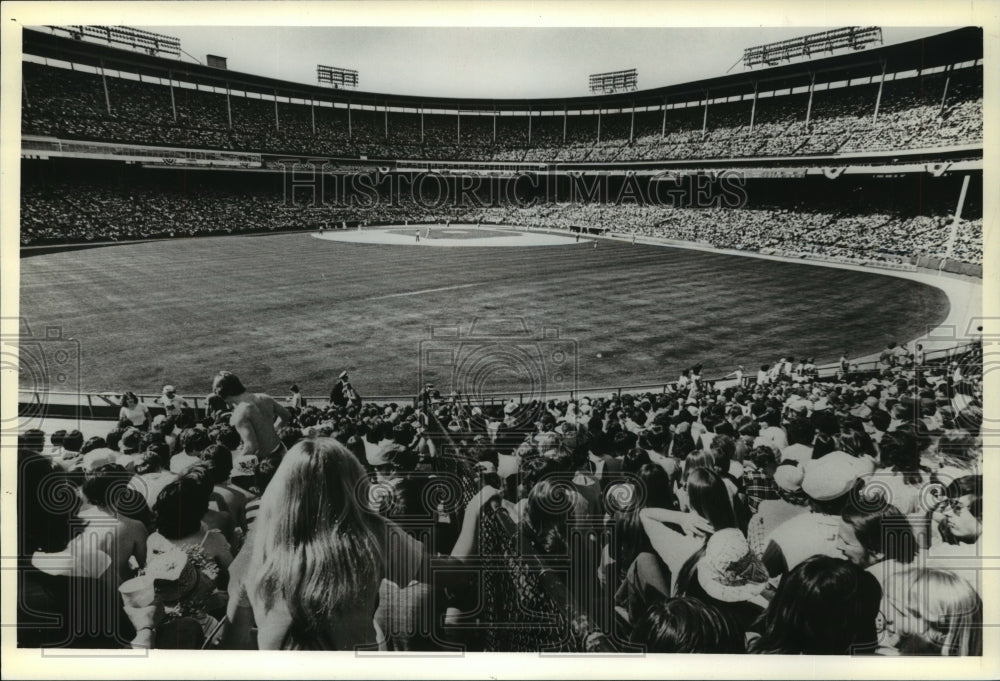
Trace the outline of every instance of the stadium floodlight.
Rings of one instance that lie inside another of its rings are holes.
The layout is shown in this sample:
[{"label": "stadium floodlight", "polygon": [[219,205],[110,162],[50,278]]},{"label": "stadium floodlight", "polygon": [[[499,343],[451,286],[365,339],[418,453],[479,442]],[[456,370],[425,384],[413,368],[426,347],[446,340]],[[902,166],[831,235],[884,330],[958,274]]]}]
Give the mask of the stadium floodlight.
[{"label": "stadium floodlight", "polygon": [[608,94],[625,91],[634,91],[638,88],[637,75],[637,70],[633,67],[632,69],[594,74],[589,75],[589,88],[592,93],[603,94]]},{"label": "stadium floodlight", "polygon": [[124,26],[106,26],[72,25],[70,26],[48,26],[51,30],[67,33],[78,40],[88,38],[145,51],[147,54],[154,55],[164,54],[179,58],[181,53],[181,44],[179,39],[169,36]]},{"label": "stadium floodlight", "polygon": [[335,88],[357,88],[359,80],[358,77],[358,71],[336,67],[321,65],[317,65],[317,81],[321,84],[328,84]]},{"label": "stadium floodlight", "polygon": [[777,42],[746,48],[743,59],[746,68],[762,65],[772,66],[801,57],[810,57],[817,53],[830,52],[847,49],[860,50],[872,45],[881,45],[883,41],[881,27],[844,27]]}]

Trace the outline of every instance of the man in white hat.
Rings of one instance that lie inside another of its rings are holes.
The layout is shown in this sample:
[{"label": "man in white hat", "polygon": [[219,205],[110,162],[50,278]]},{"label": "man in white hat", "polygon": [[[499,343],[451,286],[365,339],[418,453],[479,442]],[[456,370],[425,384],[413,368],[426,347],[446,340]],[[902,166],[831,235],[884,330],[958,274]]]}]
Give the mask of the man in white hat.
[{"label": "man in white hat", "polygon": [[163,407],[167,417],[180,415],[183,409],[188,407],[188,403],[181,397],[177,395],[173,385],[168,384],[163,386],[162,395],[154,400],[155,403]]},{"label": "man in white hat", "polygon": [[805,464],[802,490],[809,499],[811,512],[798,515],[783,523],[771,533],[763,558],[771,577],[787,572],[806,559],[817,554],[835,557],[842,557],[837,548],[837,537],[841,514],[855,489],[859,479],[873,472],[869,462],[841,451],[835,451]]}]

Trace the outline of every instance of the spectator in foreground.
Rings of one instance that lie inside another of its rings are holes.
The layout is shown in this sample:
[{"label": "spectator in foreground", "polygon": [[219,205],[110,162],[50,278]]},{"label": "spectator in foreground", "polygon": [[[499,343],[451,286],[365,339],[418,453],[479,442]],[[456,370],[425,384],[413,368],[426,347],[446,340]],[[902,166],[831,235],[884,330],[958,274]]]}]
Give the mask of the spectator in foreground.
[{"label": "spectator in foreground", "polygon": [[750,459],[744,462],[744,472],[742,482],[746,503],[751,513],[756,513],[762,501],[779,499],[778,489],[773,479],[777,464],[776,457],[773,449],[767,446],[758,446],[752,451]]},{"label": "spectator in foreground", "polygon": [[983,624],[982,600],[972,585],[952,571],[932,568],[920,568],[909,571],[900,581],[908,587],[898,594],[890,594],[889,600],[890,607],[885,629],[890,638],[878,649],[880,654],[889,654],[959,656],[982,655],[982,636]]},{"label": "spectator in foreground", "polygon": [[312,649],[341,650],[378,649],[385,640],[374,622],[382,577],[404,587],[422,574],[423,546],[358,501],[368,498],[367,477],[358,459],[341,444],[330,438],[303,440],[286,454],[262,498],[261,508],[250,540],[233,565],[229,617],[233,624],[229,637],[235,647],[253,646],[250,630],[251,615],[258,628],[256,646],[260,649]]},{"label": "spectator in foreground", "polygon": [[119,465],[107,462],[87,473],[81,490],[88,505],[80,511],[78,518],[85,522],[79,540],[98,548],[109,555],[113,561],[110,570],[118,584],[132,577],[135,573],[129,561],[134,561],[138,568],[142,568],[146,561],[147,530],[143,523],[125,515],[141,509],[128,507],[140,504],[145,512],[144,497],[126,485],[132,475]]},{"label": "spectator in foreground", "polygon": [[715,607],[694,598],[675,598],[653,605],[636,627],[631,640],[647,653],[707,653],[720,654],[745,652],[744,633],[730,617]]},{"label": "spectator in foreground", "polygon": [[192,477],[183,476],[165,487],[160,493],[154,506],[155,524],[156,530],[147,540],[147,562],[151,562],[159,556],[177,548],[186,552],[204,575],[212,579],[217,586],[224,586],[228,577],[228,568],[233,559],[230,544],[219,530],[209,528],[202,520],[208,510],[208,497],[201,488],[201,483]]},{"label": "spectator in foreground", "polygon": [[[70,484],[65,473],[44,456],[28,450],[19,450],[18,455],[18,553],[23,561],[18,564],[17,641],[19,647],[123,648],[135,633],[120,605],[112,557],[97,547],[75,540],[81,528],[78,516],[80,501]],[[48,488],[51,498],[66,500],[65,504],[46,503],[36,490]],[[81,593],[88,595],[85,603],[80,602]]]},{"label": "spectator in foreground", "polygon": [[847,561],[827,556],[817,555],[804,560],[782,578],[774,597],[753,629],[761,635],[748,643],[749,652],[761,654],[818,654],[843,655],[874,649],[876,641],[876,621],[881,595],[877,580],[862,569]]},{"label": "spectator in foreground", "polygon": [[802,483],[804,475],[803,467],[794,461],[788,461],[776,466],[773,479],[779,498],[775,500],[764,500],[759,503],[758,509],[749,522],[747,536],[751,547],[758,556],[764,556],[771,533],[786,521],[800,514],[808,512],[808,499],[802,491]]},{"label": "spectator in foreground", "polygon": [[640,553],[629,568],[624,582],[616,595],[616,602],[624,608],[631,622],[635,622],[654,600],[662,600],[673,595],[686,565],[689,573],[703,553],[706,541],[714,532],[737,526],[737,521],[724,483],[715,471],[709,468],[696,468],[688,476],[687,486],[692,512],[688,513],[650,507],[640,510],[639,517],[654,553]]},{"label": "spectator in foreground", "polygon": [[766,593],[768,576],[766,570],[758,557],[752,553],[745,537],[738,528],[727,528],[716,532],[709,538],[703,551],[682,567],[675,589],[675,595],[695,598],[724,612],[734,620],[742,631],[748,630],[767,607]]},{"label": "spectator in foreground", "polygon": [[201,455],[203,461],[207,466],[207,472],[213,485],[212,499],[217,505],[219,511],[228,512],[237,526],[246,531],[245,508],[247,503],[253,495],[231,483],[230,477],[233,467],[232,454],[228,448],[219,444],[212,444],[205,449]]},{"label": "spectator in foreground", "polygon": [[983,479],[981,475],[970,475],[953,480],[945,490],[945,498],[931,514],[932,526],[930,551],[933,556],[979,555],[978,543],[983,532]]}]

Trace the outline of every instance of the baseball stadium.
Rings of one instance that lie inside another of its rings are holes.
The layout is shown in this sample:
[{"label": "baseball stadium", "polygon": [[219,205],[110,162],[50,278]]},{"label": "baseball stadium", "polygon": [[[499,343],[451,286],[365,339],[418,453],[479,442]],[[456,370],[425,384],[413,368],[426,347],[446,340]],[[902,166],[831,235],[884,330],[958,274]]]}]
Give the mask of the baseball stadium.
[{"label": "baseball stadium", "polygon": [[18,488],[20,577],[17,638],[20,647],[500,652],[983,655],[982,592],[978,571],[955,568],[955,557],[976,556],[982,531],[984,30],[973,25],[890,43],[879,27],[845,27],[743,48],[743,70],[641,89],[634,70],[593,74],[588,95],[494,99],[371,92],[358,87],[358,71],[318,64],[315,85],[229,68],[225,57],[190,58],[175,36],[124,26],[40,26],[23,29],[21,64]]}]

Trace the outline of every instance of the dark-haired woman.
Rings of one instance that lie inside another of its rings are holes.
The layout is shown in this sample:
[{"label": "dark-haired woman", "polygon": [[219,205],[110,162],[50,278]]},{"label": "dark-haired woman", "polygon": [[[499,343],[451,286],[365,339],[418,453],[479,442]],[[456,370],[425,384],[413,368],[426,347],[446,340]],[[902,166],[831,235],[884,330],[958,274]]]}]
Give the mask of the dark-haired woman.
[{"label": "dark-haired woman", "polygon": [[[156,530],[147,540],[148,560],[175,547],[194,555],[197,560],[211,561],[219,569],[218,583],[225,584],[225,572],[233,559],[230,544],[219,530],[207,527],[202,520],[208,510],[209,498],[202,481],[192,476],[183,476],[166,486],[159,494],[153,508]],[[210,566],[208,572],[215,571]]]},{"label": "dark-haired woman", "polygon": [[[594,651],[592,634],[599,634],[594,626],[599,588],[596,574],[600,557],[589,548],[600,548],[595,542],[584,542],[577,545],[584,553],[572,549],[572,519],[586,516],[588,501],[569,481],[557,475],[542,478],[531,487],[513,542],[506,554],[520,588],[516,592],[515,611],[525,612],[524,633],[534,632],[527,638],[507,642],[517,651],[532,652],[544,650],[558,643],[557,650]],[[584,600],[577,600],[564,571],[557,566],[568,566],[570,562],[583,575],[594,575],[592,582],[577,582]],[[572,644],[563,641],[567,628],[577,634]],[[496,641],[487,643],[487,650],[503,649],[505,644]],[[518,622],[524,615],[513,615]]]},{"label": "dark-haired woman", "polygon": [[612,509],[611,525],[612,531],[608,537],[609,541],[604,550],[602,579],[609,588],[615,589],[622,581],[628,568],[639,554],[653,551],[639,518],[640,511],[645,508],[657,508],[676,511],[677,503],[673,493],[671,480],[667,472],[658,465],[649,462],[639,469],[636,479],[611,492],[607,498],[615,502],[621,494],[625,496],[621,508]]},{"label": "dark-haired woman", "polygon": [[665,509],[647,508],[640,511],[639,517],[654,552],[639,554],[627,573],[625,582],[616,597],[616,602],[627,611],[629,620],[634,622],[649,605],[650,594],[658,594],[657,598],[665,598],[674,593],[678,577],[686,563],[702,550],[707,537],[717,530],[736,527],[737,523],[726,487],[721,478],[713,469],[697,468],[689,473],[686,485],[691,512],[687,513]]},{"label": "dark-haired woman", "polygon": [[145,404],[140,403],[135,393],[129,391],[122,394],[120,399],[121,407],[119,414],[119,421],[123,420],[127,420],[130,424],[143,430],[148,430],[151,420],[150,412],[148,408]]},{"label": "dark-haired woman", "polygon": [[675,598],[651,606],[632,634],[632,642],[648,653],[688,653],[733,654],[745,652],[744,633],[730,617],[715,607],[694,598]]},{"label": "dark-haired woman", "polygon": [[762,654],[814,654],[845,655],[865,650],[873,650],[876,642],[876,620],[882,593],[875,577],[848,561],[818,554],[805,560],[783,576],[773,599],[753,628],[760,635],[749,642],[748,652]]},{"label": "dark-haired woman", "polygon": [[912,432],[902,431],[896,431],[883,435],[880,445],[883,464],[887,470],[880,471],[877,479],[879,485],[887,489],[888,497],[899,511],[906,515],[917,513],[923,510],[921,491],[926,477],[920,463],[920,452],[916,438]]},{"label": "dark-haired woman", "polygon": [[[654,548],[669,567],[674,566],[678,568],[703,544],[703,540],[714,531],[737,526],[736,520],[727,488],[717,472],[709,468],[699,467],[688,472],[684,486],[689,512],[668,511],[650,508],[640,512],[640,518]],[[682,530],[683,534],[666,527],[664,523],[673,525]],[[677,570],[672,569],[673,575],[677,575]]]},{"label": "dark-haired woman", "polygon": [[555,481],[551,479],[542,479],[531,488],[524,514],[521,519],[521,532],[526,544],[525,548],[540,555],[564,556],[569,554],[569,526],[573,517],[585,515],[586,507],[586,499],[571,485],[563,481]]},{"label": "dark-haired woman", "polygon": [[[901,570],[912,564],[919,550],[919,544],[908,519],[894,505],[875,499],[860,498],[849,503],[843,511],[837,538],[837,547],[846,559],[874,574],[883,570],[873,569],[881,564],[883,568]],[[887,562],[891,565],[882,565]]]}]

